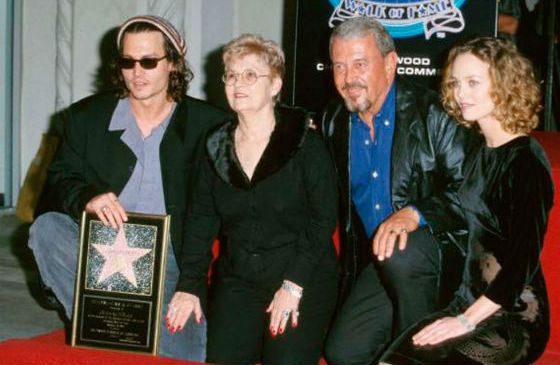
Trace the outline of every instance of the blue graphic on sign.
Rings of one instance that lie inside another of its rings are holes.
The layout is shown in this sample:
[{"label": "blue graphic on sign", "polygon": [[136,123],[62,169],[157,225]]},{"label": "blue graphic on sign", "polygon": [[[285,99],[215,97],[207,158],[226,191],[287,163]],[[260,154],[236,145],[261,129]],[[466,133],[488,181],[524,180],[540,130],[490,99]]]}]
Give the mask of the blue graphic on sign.
[{"label": "blue graphic on sign", "polygon": [[334,9],[328,24],[331,28],[349,18],[360,16],[366,16],[375,18],[383,24],[394,38],[409,38],[424,34],[426,39],[430,39],[433,34],[438,38],[444,38],[447,33],[459,33],[464,29],[465,25],[463,16],[460,9],[466,0],[328,0]]}]

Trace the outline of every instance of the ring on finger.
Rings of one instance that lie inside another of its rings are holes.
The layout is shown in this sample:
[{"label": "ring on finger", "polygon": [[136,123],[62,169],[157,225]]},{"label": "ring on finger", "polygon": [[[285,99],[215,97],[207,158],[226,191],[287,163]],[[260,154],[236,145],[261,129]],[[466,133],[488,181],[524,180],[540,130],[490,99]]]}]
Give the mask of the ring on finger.
[{"label": "ring on finger", "polygon": [[168,307],[168,311],[170,314],[174,314],[176,311],[176,307],[174,305],[170,304]]},{"label": "ring on finger", "polygon": [[106,205],[105,205],[101,207],[101,211],[105,212],[106,211],[108,210],[108,206]]},{"label": "ring on finger", "polygon": [[284,320],[288,320],[290,315],[290,311],[288,310],[284,310],[282,313],[282,319]]}]

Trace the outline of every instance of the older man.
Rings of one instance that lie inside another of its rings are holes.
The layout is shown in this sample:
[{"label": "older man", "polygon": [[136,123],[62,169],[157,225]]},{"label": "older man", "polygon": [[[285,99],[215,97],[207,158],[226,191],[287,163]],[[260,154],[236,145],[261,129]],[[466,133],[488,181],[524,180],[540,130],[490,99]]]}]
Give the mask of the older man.
[{"label": "older man", "polygon": [[340,216],[344,274],[342,298],[348,297],[339,312],[327,341],[326,354],[330,364],[368,364],[376,359],[392,336],[435,309],[438,305],[442,259],[442,245],[452,242],[448,246],[461,251],[465,225],[458,202],[457,190],[462,180],[467,133],[445,114],[439,104],[437,95],[396,77],[397,56],[392,38],[378,22],[371,18],[353,18],[335,27],[330,40],[330,49],[335,85],[344,102],[330,105],[323,116],[323,131],[336,162],[342,199]]},{"label": "older man", "polygon": [[[182,249],[183,224],[196,166],[203,153],[204,137],[207,131],[223,118],[222,112],[204,102],[186,96],[186,90],[192,75],[184,59],[186,48],[184,39],[171,24],[162,18],[154,16],[137,16],[126,21],[119,30],[117,42],[120,55],[114,70],[117,93],[93,95],[70,106],[61,147],[48,173],[48,194],[52,211],[39,216],[30,229],[29,245],[33,251],[43,280],[52,290],[63,306],[67,317],[71,319],[77,256],[79,230],[77,220],[83,210],[96,215],[106,224],[118,229],[127,219],[126,211],[172,215],[170,234],[173,249],[169,251],[165,276],[164,311],[171,298],[178,278],[177,258]],[[179,332],[162,324],[160,355],[199,361],[205,360],[206,326],[190,320],[185,329]]]}]

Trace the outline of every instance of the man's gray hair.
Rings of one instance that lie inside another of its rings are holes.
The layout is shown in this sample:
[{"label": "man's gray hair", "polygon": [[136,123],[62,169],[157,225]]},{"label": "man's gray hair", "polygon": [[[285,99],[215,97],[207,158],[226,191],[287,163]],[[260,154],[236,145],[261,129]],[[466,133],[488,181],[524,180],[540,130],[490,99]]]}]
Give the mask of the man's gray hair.
[{"label": "man's gray hair", "polygon": [[338,25],[331,34],[329,44],[329,52],[332,56],[332,45],[336,37],[346,39],[350,38],[363,37],[370,35],[374,37],[378,49],[383,56],[386,56],[390,52],[395,51],[395,47],[393,39],[379,21],[371,17],[362,17],[364,16],[351,18]]}]

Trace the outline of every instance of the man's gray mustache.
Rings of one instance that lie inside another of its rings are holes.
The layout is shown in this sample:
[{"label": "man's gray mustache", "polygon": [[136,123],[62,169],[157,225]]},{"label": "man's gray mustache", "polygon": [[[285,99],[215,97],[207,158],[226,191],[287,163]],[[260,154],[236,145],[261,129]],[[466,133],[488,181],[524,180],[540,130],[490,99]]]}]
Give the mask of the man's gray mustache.
[{"label": "man's gray mustache", "polygon": [[360,88],[366,88],[366,85],[358,82],[355,82],[351,83],[345,83],[342,89],[345,90],[349,88],[359,87]]}]

